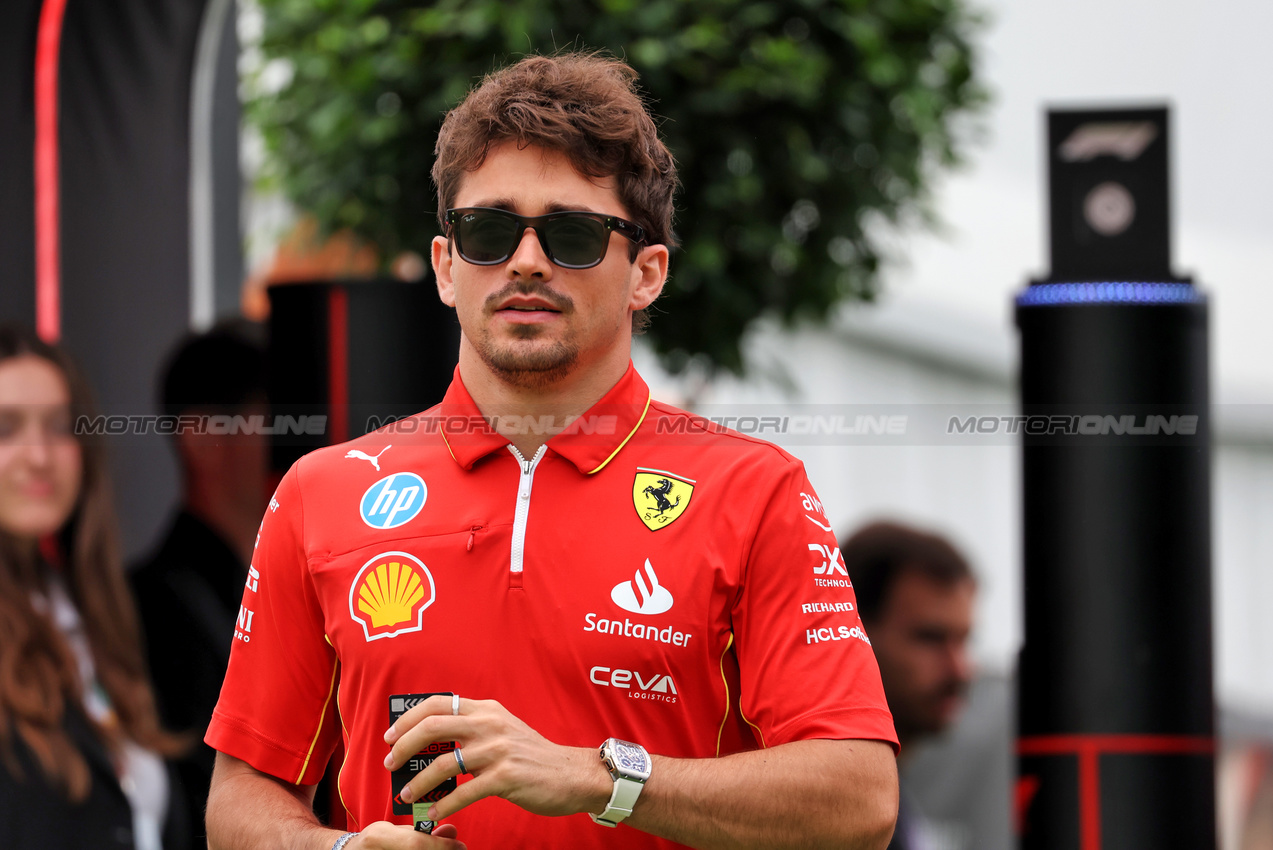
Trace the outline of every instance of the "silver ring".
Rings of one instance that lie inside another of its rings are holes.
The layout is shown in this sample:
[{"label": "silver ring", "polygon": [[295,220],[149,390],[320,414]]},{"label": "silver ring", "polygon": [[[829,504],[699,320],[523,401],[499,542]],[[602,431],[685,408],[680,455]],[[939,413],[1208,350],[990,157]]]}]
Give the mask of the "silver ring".
[{"label": "silver ring", "polygon": [[460,711],[460,698],[458,694],[452,694],[452,701],[451,703],[452,715],[459,715]]},{"label": "silver ring", "polygon": [[462,775],[469,773],[465,764],[462,754],[461,748],[456,747],[453,751],[459,770],[459,774]]}]

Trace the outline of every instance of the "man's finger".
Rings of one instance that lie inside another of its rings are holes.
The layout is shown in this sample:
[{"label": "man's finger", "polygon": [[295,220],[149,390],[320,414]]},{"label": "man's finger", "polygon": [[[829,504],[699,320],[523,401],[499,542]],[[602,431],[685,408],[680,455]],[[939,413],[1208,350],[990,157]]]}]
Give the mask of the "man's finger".
[{"label": "man's finger", "polygon": [[[440,694],[430,697],[407,711],[394,723],[389,727],[384,736],[386,743],[393,743],[400,737],[403,732],[413,727],[426,717],[443,714],[451,714],[451,710],[453,699],[451,695]],[[463,700],[461,700],[461,714],[463,711]]]},{"label": "man's finger", "polygon": [[489,777],[485,778],[475,777],[470,781],[460,784],[456,790],[434,803],[431,809],[431,819],[440,820],[451,816],[465,807],[488,796],[496,796],[495,780]]},{"label": "man's finger", "polygon": [[[442,755],[435,759],[408,782],[398,792],[402,800],[409,803],[416,801],[444,781],[460,775],[458,761],[452,753]],[[466,753],[466,763],[469,757]]]},{"label": "man's finger", "polygon": [[[434,838],[457,839],[458,835],[458,831],[455,825],[451,824],[441,824],[437,826],[432,834]],[[459,848],[463,848],[464,844],[459,844]]]},{"label": "man's finger", "polygon": [[392,745],[385,761],[386,768],[396,770],[431,744],[442,741],[460,741],[469,740],[473,733],[472,720],[462,717],[432,715],[423,718],[413,727],[404,731]]},{"label": "man's finger", "polygon": [[439,825],[432,835],[417,832],[411,827],[382,821],[369,824],[346,846],[347,850],[466,850],[465,845],[457,840],[458,832],[455,826],[450,824]]}]

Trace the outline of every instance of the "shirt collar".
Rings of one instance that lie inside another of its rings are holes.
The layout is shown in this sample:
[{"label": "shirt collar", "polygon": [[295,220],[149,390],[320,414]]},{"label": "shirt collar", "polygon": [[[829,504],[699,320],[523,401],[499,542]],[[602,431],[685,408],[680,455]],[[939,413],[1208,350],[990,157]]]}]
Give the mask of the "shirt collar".
[{"label": "shirt collar", "polygon": [[[582,474],[597,473],[612,460],[637,431],[647,414],[650,402],[649,389],[630,361],[626,374],[600,400],[562,432],[549,439],[547,447],[575,465]],[[442,402],[440,432],[454,460],[467,471],[481,458],[510,444],[508,440],[493,430],[467,391],[457,367],[451,384]]]}]

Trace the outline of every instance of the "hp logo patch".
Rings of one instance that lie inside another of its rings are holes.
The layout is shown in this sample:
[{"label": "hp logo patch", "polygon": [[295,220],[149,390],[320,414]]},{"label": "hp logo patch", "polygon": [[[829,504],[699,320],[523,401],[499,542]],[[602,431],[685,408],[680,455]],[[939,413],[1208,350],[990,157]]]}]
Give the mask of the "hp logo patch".
[{"label": "hp logo patch", "polygon": [[383,530],[395,528],[408,522],[419,514],[427,498],[427,487],[421,477],[413,473],[399,472],[381,479],[366,490],[360,502],[360,516],[367,525],[373,528]]}]

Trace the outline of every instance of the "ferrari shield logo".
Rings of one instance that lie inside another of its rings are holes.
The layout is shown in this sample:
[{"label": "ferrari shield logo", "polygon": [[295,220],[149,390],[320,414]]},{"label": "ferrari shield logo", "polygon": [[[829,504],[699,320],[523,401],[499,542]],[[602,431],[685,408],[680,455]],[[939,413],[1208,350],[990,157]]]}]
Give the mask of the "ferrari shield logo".
[{"label": "ferrari shield logo", "polygon": [[638,467],[633,486],[633,502],[638,516],[647,527],[656,531],[669,525],[678,519],[688,508],[694,489],[694,480],[661,470]]}]

